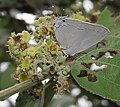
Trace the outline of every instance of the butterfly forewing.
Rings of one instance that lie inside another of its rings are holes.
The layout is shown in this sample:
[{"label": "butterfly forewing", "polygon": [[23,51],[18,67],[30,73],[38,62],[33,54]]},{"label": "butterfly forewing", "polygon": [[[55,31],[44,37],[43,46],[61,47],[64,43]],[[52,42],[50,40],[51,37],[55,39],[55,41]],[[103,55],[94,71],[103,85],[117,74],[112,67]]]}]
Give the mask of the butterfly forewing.
[{"label": "butterfly forewing", "polygon": [[65,53],[71,56],[75,55],[75,54],[83,51],[89,48],[99,42],[104,38],[106,33],[108,33],[108,29],[102,26],[97,24],[93,24],[89,23],[76,20],[70,19],[71,18],[66,18],[64,22],[60,24],[58,28],[56,29],[55,33],[57,34],[56,37],[60,45],[61,46],[65,47],[65,50],[63,50]]},{"label": "butterfly forewing", "polygon": [[61,48],[63,49],[67,49],[67,44],[66,46],[67,39],[64,35],[64,33],[63,31],[62,33],[60,28],[55,30],[55,35],[57,40],[60,45]]}]

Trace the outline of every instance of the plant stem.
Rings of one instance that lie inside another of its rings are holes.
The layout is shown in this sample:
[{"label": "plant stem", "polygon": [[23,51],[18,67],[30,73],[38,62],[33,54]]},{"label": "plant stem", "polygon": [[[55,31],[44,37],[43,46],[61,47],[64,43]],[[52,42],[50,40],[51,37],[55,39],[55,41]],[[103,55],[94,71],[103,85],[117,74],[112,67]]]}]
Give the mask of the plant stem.
[{"label": "plant stem", "polygon": [[[23,82],[17,84],[6,89],[0,91],[0,100],[4,100],[11,96],[12,95],[16,93],[21,92],[36,85],[38,82],[39,81],[33,81],[30,79],[28,80],[27,80]],[[71,62],[66,62],[66,64],[70,65],[76,62],[72,61],[69,61]],[[43,72],[44,76],[47,75],[46,73],[44,74]],[[51,66],[52,66],[51,64],[48,68]],[[41,79],[42,81],[42,78]]]},{"label": "plant stem", "polygon": [[18,92],[21,92],[37,84],[39,82],[37,81],[33,81],[30,79],[28,80],[27,80],[18,84],[17,84],[6,89],[0,91],[0,100],[4,100],[11,96],[12,95]]}]

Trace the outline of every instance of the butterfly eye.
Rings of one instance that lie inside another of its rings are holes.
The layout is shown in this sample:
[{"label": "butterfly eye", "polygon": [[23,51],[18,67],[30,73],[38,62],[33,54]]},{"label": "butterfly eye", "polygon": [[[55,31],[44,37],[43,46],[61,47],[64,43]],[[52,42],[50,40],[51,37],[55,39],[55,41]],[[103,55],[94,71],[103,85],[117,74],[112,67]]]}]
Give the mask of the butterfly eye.
[{"label": "butterfly eye", "polygon": [[65,22],[65,20],[61,20],[64,22]]}]

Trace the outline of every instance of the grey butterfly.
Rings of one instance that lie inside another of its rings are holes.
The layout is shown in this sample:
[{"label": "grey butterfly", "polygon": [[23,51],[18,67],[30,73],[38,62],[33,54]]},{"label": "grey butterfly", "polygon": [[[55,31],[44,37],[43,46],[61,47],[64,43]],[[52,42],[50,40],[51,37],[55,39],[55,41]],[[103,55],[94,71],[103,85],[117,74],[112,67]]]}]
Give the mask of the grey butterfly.
[{"label": "grey butterfly", "polygon": [[56,19],[54,24],[55,30],[55,32],[56,38],[60,46],[63,50],[64,53],[68,55],[72,56],[78,53],[86,50],[92,46],[96,44],[105,38],[105,35],[109,32],[108,28],[107,28],[103,26],[98,24],[94,24],[87,22],[81,21],[66,17],[65,15],[64,17],[60,17]]}]

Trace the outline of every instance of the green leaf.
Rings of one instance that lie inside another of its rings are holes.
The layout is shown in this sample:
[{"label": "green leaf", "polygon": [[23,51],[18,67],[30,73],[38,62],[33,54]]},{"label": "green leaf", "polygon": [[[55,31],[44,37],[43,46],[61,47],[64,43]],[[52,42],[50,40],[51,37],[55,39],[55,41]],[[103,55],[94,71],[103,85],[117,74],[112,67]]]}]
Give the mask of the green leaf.
[{"label": "green leaf", "polygon": [[16,107],[36,107],[38,104],[39,99],[35,99],[34,97],[29,95],[25,92],[24,93],[20,93],[16,101]]},{"label": "green leaf", "polygon": [[[113,17],[112,18],[112,13],[107,9],[109,8],[105,8],[101,14],[99,18],[97,23],[103,25],[109,29],[110,31],[115,30],[118,30],[120,26],[120,25],[117,25],[116,27],[115,22],[116,19]],[[116,29],[116,28],[117,28],[118,29]]]},{"label": "green leaf", "polygon": [[[4,43],[6,43],[6,39],[7,40],[9,35],[9,31],[7,29],[1,28],[0,29],[0,45],[2,45]],[[4,45],[5,45],[6,44],[4,44]]]},{"label": "green leaf", "polygon": [[[95,49],[91,51],[86,54],[83,55],[76,58],[76,64],[73,64],[71,67],[71,73],[73,77],[75,80],[79,85],[80,86],[93,93],[103,97],[106,98],[111,99],[120,100],[120,92],[119,94],[120,86],[120,61],[120,54],[117,54],[112,57],[114,58],[107,58],[103,57],[97,60],[94,60],[90,57],[93,55],[97,55],[101,52],[111,51],[115,51],[119,53],[120,51],[120,25],[115,25],[114,22],[115,20],[111,15],[110,11],[106,8],[102,13],[99,19],[98,23],[103,25],[109,28],[110,30],[110,32],[103,41],[105,44],[105,46],[101,48]],[[79,76],[81,70],[87,70],[90,72],[95,73],[96,78],[97,76],[97,81],[95,82],[88,81],[88,77],[78,77],[78,74]],[[101,70],[96,72],[94,71],[92,71],[88,68],[87,68],[81,64],[82,62],[87,63],[95,63],[95,64],[100,66],[101,65],[107,65],[107,68],[105,68]]]},{"label": "green leaf", "polygon": [[[22,107],[20,106],[25,107],[37,107],[40,103],[40,99],[37,99],[33,96],[28,95],[26,92],[22,92],[24,93],[21,93],[18,97],[16,101],[16,107]],[[44,103],[43,106],[43,107],[47,107],[55,93],[54,89],[55,81],[54,83],[51,79],[46,85],[48,86],[45,88],[45,93],[44,94],[42,93],[44,96],[40,98],[44,98],[41,100],[45,102],[41,102]]]},{"label": "green leaf", "polygon": [[53,97],[55,93],[54,86],[55,88],[55,83],[57,82],[53,81],[53,79],[49,81],[50,84],[49,85],[46,89],[45,91],[44,102],[44,106],[42,107],[47,107]]},{"label": "green leaf", "polygon": [[115,20],[116,20],[113,16],[112,18],[112,14],[106,7],[101,14],[99,19],[98,22],[98,23],[107,27],[108,29],[109,27],[110,33],[109,32],[108,36],[105,36],[107,37],[103,40],[107,41],[104,43],[106,43],[106,47],[111,47],[109,48],[118,49],[116,50],[120,49],[120,45],[119,47],[120,43],[120,25],[119,24],[117,25],[115,24]]},{"label": "green leaf", "polygon": [[10,75],[14,72],[15,72],[16,68],[14,65],[10,64],[5,72],[1,73],[0,76],[0,88],[1,90],[9,87],[15,84],[17,82],[13,79],[12,79]]},{"label": "green leaf", "polygon": [[94,60],[90,60],[91,55],[96,54],[94,53],[99,53],[97,52],[98,50],[94,51],[91,51],[93,52],[89,53],[82,58],[78,60],[80,60],[87,63],[89,62],[90,63],[96,63],[98,65],[103,65],[103,64],[107,65],[107,68],[104,69],[97,72],[95,72],[95,74],[97,77],[97,81],[95,82],[88,81],[87,77],[79,77],[77,76],[81,73],[79,72],[85,68],[81,65],[81,63],[80,62],[73,65],[72,64],[71,71],[73,77],[80,86],[93,93],[109,99],[113,99],[120,100],[120,92],[119,94],[120,86],[120,77],[119,79],[120,73],[120,64],[119,62],[120,58],[120,54],[119,54],[115,56],[113,56],[115,57],[111,59],[109,58],[102,58],[99,60],[98,61]]},{"label": "green leaf", "polygon": [[18,1],[16,0],[12,0],[11,2],[8,0],[0,0],[0,1],[2,5],[6,5],[10,6],[16,3]]},{"label": "green leaf", "polygon": [[105,26],[110,29],[112,27],[112,23],[113,23],[115,19],[112,18],[112,14],[106,7],[101,14],[99,18],[97,23],[101,24]]},{"label": "green leaf", "polygon": [[61,95],[60,98],[53,99],[52,102],[47,106],[50,107],[70,107],[70,106],[75,104],[75,98],[71,96],[67,95]]}]

